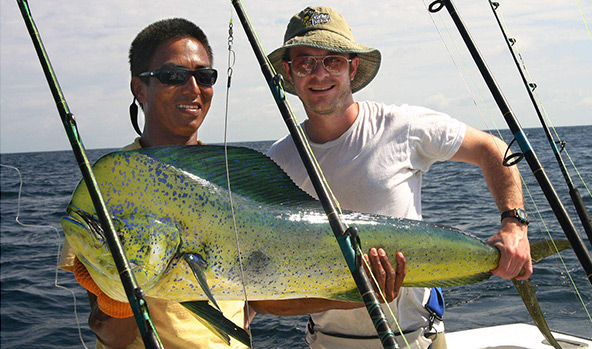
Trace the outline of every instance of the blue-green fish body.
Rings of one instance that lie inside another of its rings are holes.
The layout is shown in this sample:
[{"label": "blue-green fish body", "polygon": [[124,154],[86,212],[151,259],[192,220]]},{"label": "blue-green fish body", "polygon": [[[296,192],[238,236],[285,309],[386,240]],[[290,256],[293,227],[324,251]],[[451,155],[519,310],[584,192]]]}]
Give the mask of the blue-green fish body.
[{"label": "blue-green fish body", "polygon": [[[152,148],[129,152],[117,152],[105,156],[94,165],[93,169],[108,208],[112,215],[138,283],[148,295],[180,301],[208,299],[182,257],[189,252],[197,256],[213,294],[218,300],[244,299],[236,237],[233,224],[235,220],[245,285],[250,300],[313,297],[357,300],[356,288],[320,204],[296,187],[272,161],[259,153],[243,148],[230,148],[232,194],[234,217],[231,212],[222,147]],[[408,268],[404,286],[457,285],[479,281],[490,276],[489,270],[496,267],[499,256],[497,250],[478,239],[456,230],[422,222],[351,212],[342,215],[344,222],[358,228],[364,247],[383,247],[391,257],[399,250],[406,256]],[[96,221],[94,209],[85,185],[81,183],[76,190],[68,210],[70,217],[63,220],[63,227],[69,242],[98,285],[111,297],[123,301],[127,300],[114,264],[103,238],[95,233],[89,221]]]},{"label": "blue-green fish body", "polygon": [[[244,300],[246,291],[248,300],[264,300],[315,297],[359,302],[358,292],[319,202],[300,190],[274,162],[260,153],[244,148],[228,148],[228,172],[232,186],[229,194],[224,148],[212,146],[191,146],[187,147],[157,147],[128,152],[115,152],[102,157],[92,168],[137,281],[147,295],[181,302],[205,300]],[[499,260],[499,251],[481,240],[457,230],[423,222],[346,211],[341,217],[346,224],[357,227],[364,252],[370,247],[383,247],[391,258],[401,250],[407,259],[407,272],[403,286],[450,286],[474,283],[490,277]],[[81,183],[76,189],[68,209],[69,216],[61,221],[69,243],[94,280],[109,297],[122,301],[127,301],[117,270],[101,232],[94,208],[85,185]],[[518,287],[533,318],[548,340],[553,340],[533,293],[532,285],[528,283]],[[533,259],[537,260],[552,253],[545,243],[531,245]],[[568,247],[567,242],[560,242],[559,250]]]}]

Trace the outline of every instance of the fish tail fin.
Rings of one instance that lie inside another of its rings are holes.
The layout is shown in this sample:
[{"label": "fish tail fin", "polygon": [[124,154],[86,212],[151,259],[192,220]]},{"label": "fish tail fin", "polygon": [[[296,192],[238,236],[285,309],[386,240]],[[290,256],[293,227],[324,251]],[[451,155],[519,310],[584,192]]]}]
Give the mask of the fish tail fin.
[{"label": "fish tail fin", "polygon": [[549,327],[544,317],[536,296],[534,288],[530,279],[526,280],[521,280],[511,279],[521,297],[531,317],[539,330],[550,344],[555,348],[561,349],[561,347],[557,341],[553,336]]},{"label": "fish tail fin", "polygon": [[[544,317],[536,296],[534,287],[529,279],[524,281],[520,280],[512,279],[512,281],[524,303],[531,317],[539,330],[548,342],[555,348],[562,348],[553,336]],[[566,249],[571,248],[571,245],[567,239],[555,239],[553,240],[543,240],[530,243],[531,257],[533,264],[547,257]]]},{"label": "fish tail fin", "polygon": [[242,328],[236,325],[222,314],[222,312],[208,304],[208,301],[193,301],[189,302],[182,302],[181,304],[191,312],[192,312],[199,321],[227,344],[230,345],[230,337],[232,337],[249,347],[251,346],[251,339],[249,334]]},{"label": "fish tail fin", "polygon": [[531,253],[531,258],[534,263],[538,262],[543,259],[549,256],[559,252],[572,247],[568,240],[564,239],[554,239],[552,240],[544,240],[532,242],[530,245]]}]

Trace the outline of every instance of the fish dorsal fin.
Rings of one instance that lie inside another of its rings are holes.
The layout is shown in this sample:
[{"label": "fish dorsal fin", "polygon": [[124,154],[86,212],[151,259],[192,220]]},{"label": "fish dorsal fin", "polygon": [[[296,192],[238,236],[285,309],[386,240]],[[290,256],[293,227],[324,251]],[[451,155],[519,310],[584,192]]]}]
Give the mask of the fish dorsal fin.
[{"label": "fish dorsal fin", "polygon": [[[243,147],[228,146],[228,169],[233,193],[261,203],[298,207],[310,205],[318,205],[318,201],[296,186],[290,178],[275,162],[265,155],[257,151]],[[140,153],[206,180],[224,189],[227,189],[226,156],[224,146],[205,146],[168,146],[147,148],[130,151]]]}]

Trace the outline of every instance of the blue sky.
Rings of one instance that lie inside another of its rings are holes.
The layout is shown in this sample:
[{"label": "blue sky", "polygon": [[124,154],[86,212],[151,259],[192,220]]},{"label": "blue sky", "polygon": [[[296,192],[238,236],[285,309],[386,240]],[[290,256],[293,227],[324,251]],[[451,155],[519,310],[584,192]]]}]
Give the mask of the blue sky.
[{"label": "blue sky", "polygon": [[[208,35],[214,49],[215,65],[221,76],[215,88],[214,102],[198,136],[208,144],[224,141],[224,127],[228,49],[228,25],[231,14],[229,1],[155,1],[151,0],[101,1],[30,0],[32,13],[71,111],[76,115],[79,131],[86,148],[116,148],[132,142],[135,134],[129,122],[128,107],[131,101],[127,55],[130,42],[142,28],[158,19],[183,16],[201,26]],[[356,100],[374,100],[387,103],[423,105],[447,113],[479,129],[508,128],[445,10],[430,16],[423,1],[328,0],[321,3],[297,0],[285,1],[243,0],[244,5],[266,51],[270,52],[282,44],[283,34],[290,17],[308,5],[323,5],[334,7],[348,20],[357,41],[382,50],[383,60],[378,77],[367,87],[354,95]],[[553,126],[592,124],[592,40],[581,15],[592,25],[592,3],[578,0],[522,0],[518,1],[500,1],[499,11],[511,36],[518,40],[516,45],[537,88],[536,92]],[[70,149],[63,127],[15,0],[0,3],[0,33],[0,153]],[[229,93],[228,142],[274,140],[284,135],[287,131],[238,19],[234,13],[234,50],[236,54],[232,84]],[[521,125],[526,128],[540,125],[487,1],[457,0],[455,4]],[[298,98],[289,97],[299,121],[305,119]]]}]

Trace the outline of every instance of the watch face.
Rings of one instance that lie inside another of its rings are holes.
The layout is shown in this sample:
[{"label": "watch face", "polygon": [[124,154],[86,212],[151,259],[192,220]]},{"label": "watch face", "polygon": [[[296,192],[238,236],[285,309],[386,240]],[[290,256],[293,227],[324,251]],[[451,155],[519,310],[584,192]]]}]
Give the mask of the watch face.
[{"label": "watch face", "polygon": [[528,217],[526,211],[522,209],[518,208],[517,210],[516,208],[516,214],[518,219],[522,222],[528,224]]}]

